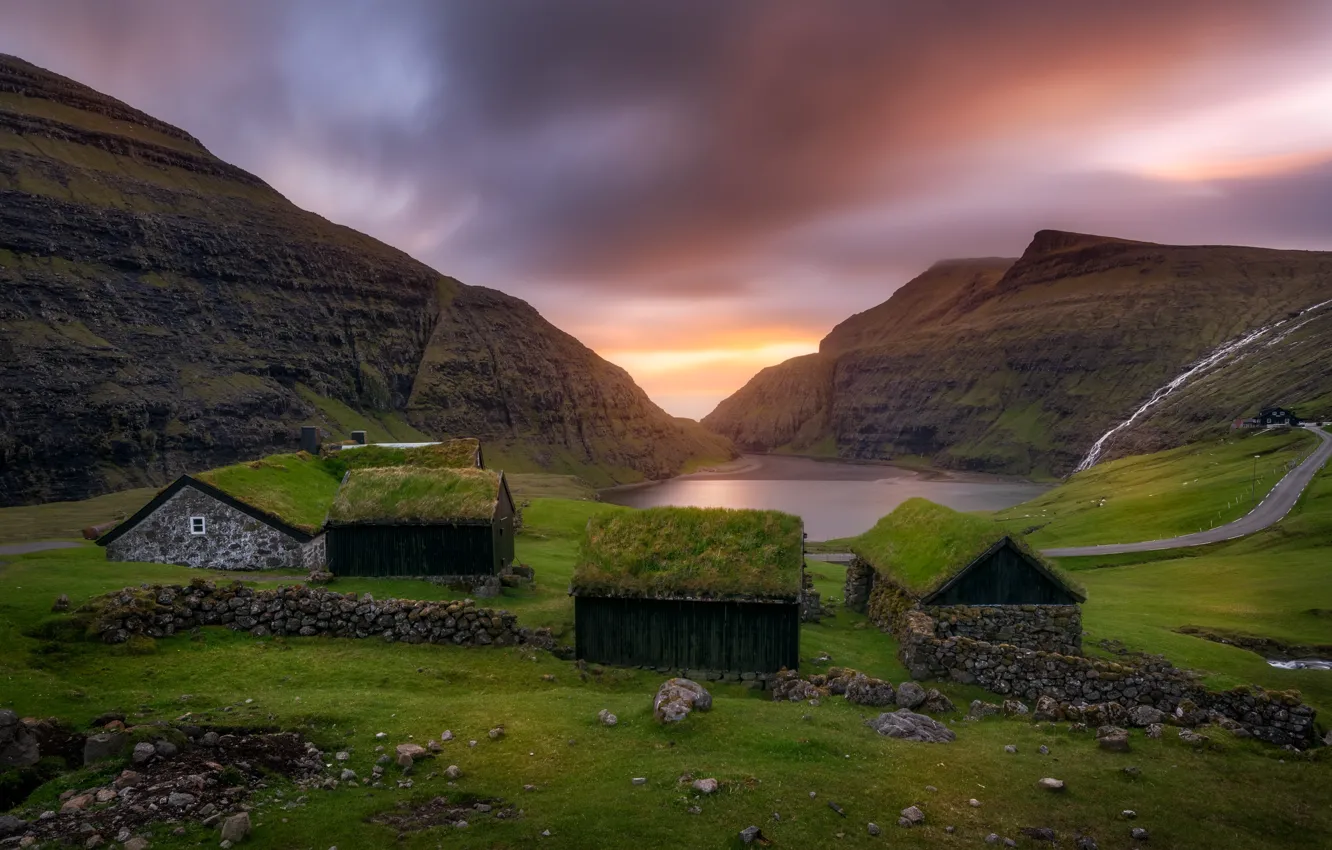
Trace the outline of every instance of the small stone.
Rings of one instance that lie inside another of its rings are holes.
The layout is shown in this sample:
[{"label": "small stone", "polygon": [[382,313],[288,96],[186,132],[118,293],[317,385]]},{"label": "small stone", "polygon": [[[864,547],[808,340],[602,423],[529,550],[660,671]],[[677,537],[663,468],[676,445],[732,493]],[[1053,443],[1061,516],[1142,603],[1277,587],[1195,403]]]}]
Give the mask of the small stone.
[{"label": "small stone", "polygon": [[713,794],[718,790],[719,782],[714,778],[704,778],[693,781],[692,788],[702,794]]},{"label": "small stone", "polygon": [[334,756],[335,760],[340,761],[346,761],[350,758],[350,754],[345,751],[339,751]]},{"label": "small stone", "polygon": [[1037,786],[1048,791],[1057,792],[1064,791],[1066,786],[1064,781],[1050,777],[1046,777],[1039,780]]},{"label": "small stone", "polygon": [[1161,738],[1164,728],[1162,724],[1156,723],[1147,725],[1145,732],[1147,736],[1152,739],[1157,739]]},{"label": "small stone", "polygon": [[954,834],[956,830],[955,826],[949,825],[945,827],[945,833],[950,834]]},{"label": "small stone", "polygon": [[469,740],[467,746],[468,744],[468,747],[472,748],[476,747],[478,742],[475,740]]},{"label": "small stone", "polygon": [[1145,841],[1149,840],[1149,835],[1148,830],[1140,827],[1135,827],[1130,830],[1130,837],[1136,841]]},{"label": "small stone", "polygon": [[1016,745],[1009,744],[1004,746],[1004,751],[1009,754],[1017,754],[1017,749]]},{"label": "small stone", "polygon": [[220,842],[219,847],[223,850],[229,850],[234,846],[232,841],[224,839]]},{"label": "small stone", "polygon": [[414,761],[423,758],[429,753],[424,747],[414,743],[404,743],[396,746],[395,751],[398,756],[400,762],[403,755]]},{"label": "small stone", "polygon": [[114,799],[118,796],[118,792],[114,789],[106,788],[108,789],[102,789],[96,792],[95,799],[96,803],[107,803]]},{"label": "small stone", "polygon": [[645,785],[648,780],[644,777],[636,777],[631,779],[631,784],[636,786]]},{"label": "small stone", "polygon": [[1020,832],[1034,840],[1050,842],[1052,843],[1056,841],[1056,835],[1054,829],[1043,827],[1023,827]]},{"label": "small stone", "polygon": [[930,793],[937,793],[938,789],[932,785],[925,786],[925,790]]},{"label": "small stone", "polygon": [[900,811],[901,817],[899,820],[899,825],[907,827],[912,827],[920,824],[925,821],[925,815],[917,806],[911,806]]},{"label": "small stone", "polygon": [[1128,752],[1130,748],[1127,730],[1113,726],[1100,726],[1097,731],[1097,744],[1103,750],[1113,752]]},{"label": "small stone", "polygon": [[985,843],[994,845],[1000,843],[1001,839],[999,835],[995,833],[990,833],[984,839]]},{"label": "small stone", "polygon": [[809,797],[812,799],[816,798],[818,792],[812,791],[809,792]]},{"label": "small stone", "polygon": [[1127,776],[1131,778],[1138,778],[1141,774],[1141,769],[1136,766],[1128,766],[1123,768],[1122,767],[1122,772]]},{"label": "small stone", "polygon": [[132,837],[123,843],[123,850],[148,850],[150,843],[146,838],[140,836],[138,837]]},{"label": "small stone", "polygon": [[1017,847],[1017,843],[1014,839],[1008,838],[1004,838],[1003,841],[1004,846],[1009,847]]},{"label": "small stone", "polygon": [[701,807],[697,806],[692,806],[687,809],[687,813],[697,815],[702,813]]},{"label": "small stone", "polygon": [[171,792],[168,797],[168,805],[174,808],[187,808],[195,803],[197,798],[192,794],[180,792]]},{"label": "small stone", "polygon": [[456,765],[450,765],[445,769],[444,774],[448,779],[453,780],[459,779],[463,774],[460,768]]},{"label": "small stone", "polygon": [[460,820],[455,823],[455,828],[467,828],[469,824],[464,820]]},{"label": "small stone", "polygon": [[756,826],[752,825],[742,830],[739,833],[740,838],[744,844],[748,845],[761,838],[761,830]]},{"label": "small stone", "polygon": [[1040,745],[1038,749],[1038,753],[1042,755],[1047,755],[1051,752],[1047,745]]},{"label": "small stone", "polygon": [[443,748],[439,742],[435,740],[429,740],[426,746],[429,751],[435,753],[441,752]]},{"label": "small stone", "polygon": [[223,822],[221,836],[223,840],[234,843],[242,841],[251,833],[251,822],[249,813],[243,811],[226,818]]},{"label": "small stone", "polygon": [[781,818],[780,813],[776,812],[772,812],[772,819],[776,822],[780,822]]},{"label": "small stone", "polygon": [[357,774],[352,769],[343,769],[340,775],[340,780],[345,782],[358,780]]},{"label": "small stone", "polygon": [[489,730],[488,735],[490,739],[495,740],[504,737],[505,731],[503,726],[498,726]]},{"label": "small stone", "polygon": [[522,789],[526,792],[533,792],[537,790],[537,786],[533,784],[525,784]]},{"label": "small stone", "polygon": [[445,730],[440,737],[440,742],[447,742],[452,740],[454,736],[451,730]]},{"label": "small stone", "polygon": [[1075,846],[1075,850],[1100,850],[1097,843],[1092,836],[1080,836],[1076,839]]},{"label": "small stone", "polygon": [[1132,810],[1126,809],[1120,812],[1121,818],[1128,820],[1136,819],[1137,815],[1136,811]]},{"label": "small stone", "polygon": [[156,754],[164,758],[171,758],[178,754],[178,747],[172,742],[165,740],[159,740],[155,742],[154,747]]},{"label": "small stone", "polygon": [[374,737],[377,739],[383,739],[387,737],[387,732],[377,732]]},{"label": "small stone", "polygon": [[102,846],[106,842],[100,834],[94,834],[88,838],[84,844],[84,848],[97,848]]},{"label": "small stone", "polygon": [[872,836],[876,836],[880,834],[881,831],[879,826],[875,823],[871,822],[867,825],[868,834]]},{"label": "small stone", "polygon": [[132,753],[132,762],[137,765],[141,765],[146,763],[158,753],[153,744],[146,742],[140,742],[134,746]]},{"label": "small stone", "polygon": [[94,798],[93,794],[83,794],[70,797],[61,805],[61,811],[80,811],[84,809],[93,802]]},{"label": "small stone", "polygon": [[968,802],[971,807],[975,808],[979,808],[982,804],[978,799],[972,798]]}]

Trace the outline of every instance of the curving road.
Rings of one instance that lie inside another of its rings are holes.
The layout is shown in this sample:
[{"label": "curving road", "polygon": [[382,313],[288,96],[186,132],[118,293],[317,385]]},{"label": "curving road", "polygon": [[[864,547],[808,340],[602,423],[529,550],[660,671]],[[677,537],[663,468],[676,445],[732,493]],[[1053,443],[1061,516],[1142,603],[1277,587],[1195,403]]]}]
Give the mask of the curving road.
[{"label": "curving road", "polygon": [[1152,551],[1205,545],[1244,536],[1271,526],[1286,516],[1315,475],[1332,456],[1332,436],[1315,427],[1305,426],[1322,440],[1321,444],[1306,460],[1280,480],[1257,507],[1240,519],[1212,529],[1172,538],[1134,543],[1043,549],[1042,554],[1055,557],[1102,555]]}]

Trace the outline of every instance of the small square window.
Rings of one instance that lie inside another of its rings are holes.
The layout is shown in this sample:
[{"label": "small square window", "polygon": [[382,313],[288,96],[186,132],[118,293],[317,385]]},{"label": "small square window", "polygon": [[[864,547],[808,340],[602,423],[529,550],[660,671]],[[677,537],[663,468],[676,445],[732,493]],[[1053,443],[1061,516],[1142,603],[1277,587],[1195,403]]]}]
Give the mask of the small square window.
[{"label": "small square window", "polygon": [[196,535],[202,535],[206,533],[206,518],[202,516],[192,516],[189,521],[191,534]]}]

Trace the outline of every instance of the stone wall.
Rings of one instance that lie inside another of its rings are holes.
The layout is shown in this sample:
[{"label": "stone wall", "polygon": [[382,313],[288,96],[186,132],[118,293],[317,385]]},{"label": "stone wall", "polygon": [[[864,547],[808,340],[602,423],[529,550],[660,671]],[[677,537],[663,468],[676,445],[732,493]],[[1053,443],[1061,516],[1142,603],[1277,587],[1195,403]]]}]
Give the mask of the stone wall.
[{"label": "stone wall", "polygon": [[[305,569],[307,557],[300,541],[187,485],[177,492],[149,516],[106,546],[108,560],[168,563],[192,567],[233,570],[251,570],[284,568]],[[191,533],[190,520],[193,516],[204,516],[206,532],[200,535]]]},{"label": "stone wall", "polygon": [[556,649],[548,630],[519,628],[515,614],[476,606],[470,599],[458,601],[376,600],[369,594],[343,593],[300,585],[259,590],[235,584],[225,587],[200,579],[187,586],[142,586],[108,594],[85,605],[78,613],[90,617],[93,630],[106,643],[122,643],[137,634],[160,638],[197,626],[217,625],[259,636],[275,635],[371,638],[412,643],[437,643],[504,646],[526,644],[546,649]]},{"label": "stone wall", "polygon": [[935,619],[937,636],[941,638],[964,637],[995,643],[1005,643],[1028,649],[1049,651],[1069,655],[1082,655],[1082,626],[1079,606],[1073,605],[1021,605],[959,606],[923,606],[921,610]]},{"label": "stone wall", "polygon": [[326,545],[326,536],[321,533],[301,547],[301,567],[307,571],[325,571],[327,566]]},{"label": "stone wall", "polygon": [[857,556],[847,566],[844,588],[844,604],[847,609],[859,613],[866,613],[874,585],[875,571],[869,563]]},{"label": "stone wall", "polygon": [[1314,709],[1300,703],[1298,693],[1272,692],[1257,688],[1220,692],[1207,691],[1190,673],[1173,667],[1164,658],[1150,658],[1129,664],[987,642],[964,637],[940,637],[937,621],[922,610],[910,610],[896,620],[894,631],[900,642],[900,658],[914,679],[937,678],[979,685],[993,692],[1034,702],[1043,697],[1071,706],[1109,704],[1123,710],[1143,704],[1169,714],[1202,708],[1233,720],[1255,737],[1277,744],[1308,746],[1315,742]]}]

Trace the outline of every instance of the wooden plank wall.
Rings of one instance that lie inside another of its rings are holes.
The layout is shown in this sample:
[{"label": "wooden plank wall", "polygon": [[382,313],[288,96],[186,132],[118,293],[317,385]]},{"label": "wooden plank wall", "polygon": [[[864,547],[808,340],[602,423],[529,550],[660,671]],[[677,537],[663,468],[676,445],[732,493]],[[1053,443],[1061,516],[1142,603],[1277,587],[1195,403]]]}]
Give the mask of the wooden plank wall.
[{"label": "wooden plank wall", "polygon": [[367,526],[332,527],[327,533],[327,558],[329,571],[338,576],[376,576],[481,575],[495,574],[498,568],[494,544],[494,535],[490,525],[426,526]]},{"label": "wooden plank wall", "polygon": [[931,600],[930,604],[942,606],[950,605],[1077,604],[1077,600],[1026,562],[1023,555],[1009,546],[1004,546],[996,551],[986,562],[977,565],[943,594]]},{"label": "wooden plank wall", "polygon": [[724,672],[774,672],[784,667],[795,669],[799,662],[799,608],[797,603],[712,602],[589,597],[575,598],[575,633],[577,657],[590,662],[694,669]]}]

